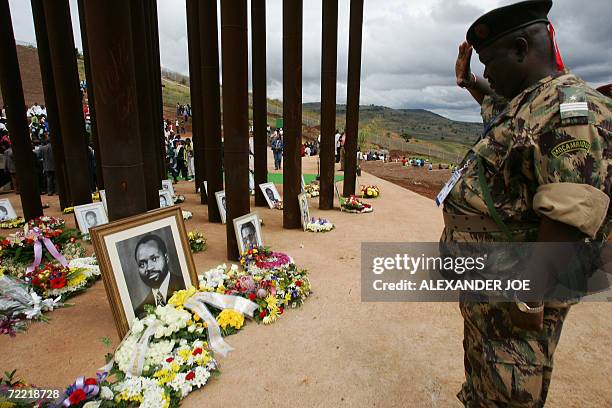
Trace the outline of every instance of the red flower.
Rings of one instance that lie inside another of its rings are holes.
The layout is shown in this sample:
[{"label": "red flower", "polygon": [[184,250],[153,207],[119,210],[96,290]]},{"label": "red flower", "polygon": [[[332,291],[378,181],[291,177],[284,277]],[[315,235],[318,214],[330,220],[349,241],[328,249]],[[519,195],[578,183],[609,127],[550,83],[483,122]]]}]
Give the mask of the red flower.
[{"label": "red flower", "polygon": [[255,293],[250,293],[248,296],[249,300],[253,301],[254,300],[255,300],[257,296],[256,295]]},{"label": "red flower", "polygon": [[94,378],[87,378],[85,381],[85,385],[97,385],[97,380]]},{"label": "red flower", "polygon": [[85,400],[86,399],[86,395],[83,389],[76,389],[69,397],[69,401],[70,403],[75,405]]},{"label": "red flower", "polygon": [[197,355],[202,354],[203,351],[202,348],[196,348],[192,353],[192,355],[196,356]]},{"label": "red flower", "polygon": [[192,371],[191,371],[186,375],[185,379],[189,381],[194,379],[195,377],[195,373]]},{"label": "red flower", "polygon": [[266,309],[262,310],[259,314],[259,318],[263,319],[267,314],[267,310]]},{"label": "red flower", "polygon": [[171,357],[170,357],[166,359],[166,362],[170,363],[175,360]]},{"label": "red flower", "polygon": [[8,246],[9,245],[9,241],[6,239],[5,238],[2,242],[3,247],[4,246]]},{"label": "red flower", "polygon": [[32,284],[35,286],[40,286],[40,278],[37,276],[35,276],[32,280]]},{"label": "red flower", "polygon": [[296,286],[300,287],[302,286],[302,282],[299,280],[298,280],[295,282]]},{"label": "red flower", "polygon": [[66,286],[67,282],[66,278],[64,277],[57,277],[59,278],[54,278],[49,281],[50,283],[50,287],[53,289],[60,289]]},{"label": "red flower", "polygon": [[279,309],[279,313],[282,315],[284,312],[284,307],[280,307]]}]

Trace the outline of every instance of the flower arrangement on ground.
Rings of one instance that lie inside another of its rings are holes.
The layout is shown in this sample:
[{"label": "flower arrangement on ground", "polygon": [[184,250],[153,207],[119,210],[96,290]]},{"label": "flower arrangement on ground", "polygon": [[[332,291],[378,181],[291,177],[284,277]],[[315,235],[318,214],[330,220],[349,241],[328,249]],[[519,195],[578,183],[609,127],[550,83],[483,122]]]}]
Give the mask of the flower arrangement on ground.
[{"label": "flower arrangement on ground", "polygon": [[318,183],[314,181],[310,183],[305,185],[304,190],[307,195],[308,198],[318,197],[320,194],[320,187]]},{"label": "flower arrangement on ground", "polygon": [[361,202],[356,196],[352,195],[347,198],[342,200],[341,201],[341,211],[352,213],[368,213],[373,211],[372,205]]},{"label": "flower arrangement on ground", "polygon": [[23,227],[25,224],[25,219],[21,217],[18,217],[13,219],[5,221],[1,223],[0,224],[0,229],[11,229]]},{"label": "flower arrangement on ground", "polygon": [[273,207],[274,209],[283,210],[283,201],[281,200],[277,200],[279,201],[274,202]]},{"label": "flower arrangement on ground", "polygon": [[360,189],[362,198],[375,198],[379,197],[380,193],[380,189],[378,186],[374,185],[362,185]]},{"label": "flower arrangement on ground", "polygon": [[285,308],[295,308],[302,305],[311,292],[310,282],[306,270],[299,269],[295,264],[290,263],[275,270],[266,270],[257,268],[241,269],[236,265],[220,265],[200,275],[200,290],[227,294],[244,297],[256,303],[259,307],[255,314],[255,319],[266,324],[274,323],[284,312]]},{"label": "flower arrangement on ground", "polygon": [[[5,238],[0,237],[0,259],[11,259],[18,263],[30,263],[34,258],[34,249],[36,244],[44,243],[48,240],[54,246],[57,251],[61,251],[63,246],[70,242],[74,243],[80,236],[80,232],[75,229],[65,229],[65,223],[62,219],[46,216],[44,216],[30,221],[25,225],[23,230],[16,232]],[[45,254],[50,261],[51,254],[47,251]]]},{"label": "flower arrangement on ground", "polygon": [[72,206],[68,207],[65,207],[62,212],[64,213],[62,214],[70,214],[74,213],[74,207]]},{"label": "flower arrangement on ground", "polygon": [[181,209],[183,218],[183,220],[188,220],[192,218],[193,217],[193,213],[189,211]]},{"label": "flower arrangement on ground", "polygon": [[312,217],[306,226],[306,231],[317,232],[329,232],[335,228],[334,224],[328,220],[324,218],[318,218]]},{"label": "flower arrangement on ground", "polygon": [[174,204],[179,204],[184,202],[185,201],[185,197],[182,195],[173,195],[172,198],[174,202]]},{"label": "flower arrangement on ground", "polygon": [[240,263],[245,269],[257,272],[261,270],[276,270],[287,266],[293,262],[292,258],[286,254],[279,252],[274,252],[266,247],[256,247],[250,249],[243,253],[239,259]]},{"label": "flower arrangement on ground", "polygon": [[188,233],[188,237],[190,245],[191,251],[195,253],[203,251],[207,248],[207,240],[201,232],[196,231],[192,231]]}]

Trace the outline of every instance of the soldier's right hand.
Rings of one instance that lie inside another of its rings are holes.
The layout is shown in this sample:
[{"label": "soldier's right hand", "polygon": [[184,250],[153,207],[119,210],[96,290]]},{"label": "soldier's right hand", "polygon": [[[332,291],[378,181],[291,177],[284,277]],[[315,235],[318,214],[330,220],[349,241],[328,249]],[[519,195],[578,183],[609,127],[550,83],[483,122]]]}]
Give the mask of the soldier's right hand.
[{"label": "soldier's right hand", "polygon": [[471,82],[471,70],[470,65],[473,47],[465,41],[459,46],[459,51],[455,66],[456,78],[457,85],[463,88]]}]

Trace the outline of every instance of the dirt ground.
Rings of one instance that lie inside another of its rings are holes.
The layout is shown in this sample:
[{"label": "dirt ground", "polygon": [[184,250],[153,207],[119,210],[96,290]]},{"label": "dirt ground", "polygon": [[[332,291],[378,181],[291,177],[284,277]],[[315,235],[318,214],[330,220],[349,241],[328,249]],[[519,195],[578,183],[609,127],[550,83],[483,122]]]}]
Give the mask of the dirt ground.
[{"label": "dirt ground", "polygon": [[[317,210],[318,199],[310,199],[312,214],[330,219],[337,229],[325,235],[282,229],[282,213],[277,210],[256,208],[264,222],[263,237],[265,244],[293,256],[297,264],[309,269],[314,293],[300,309],[290,310],[275,324],[266,326],[250,323],[239,333],[226,339],[236,349],[226,358],[220,358],[222,374],[200,390],[194,392],[182,403],[184,407],[218,406],[295,407],[461,407],[455,396],[463,380],[462,320],[456,303],[361,302],[360,247],[362,242],[437,242],[443,226],[441,214],[431,200],[364,172],[360,182],[378,184],[382,190],[382,196],[371,201],[374,213],[361,215]],[[51,312],[49,323],[36,323],[15,338],[0,336],[0,371],[16,369],[26,380],[41,386],[64,387],[80,375],[91,376],[104,362],[104,355],[118,345],[118,339],[102,281],[71,301],[75,306]],[[604,302],[575,305],[567,319],[555,359],[555,369],[547,407],[574,408],[612,407],[612,390],[610,386],[611,358],[612,305]],[[226,262],[225,225],[207,223],[207,206],[199,205],[192,183],[181,182],[175,188],[188,199],[182,207],[194,213],[194,218],[186,222],[187,230],[201,230],[209,240],[209,250],[193,255],[199,274],[219,263]],[[303,173],[316,173],[316,158],[306,158]],[[46,213],[59,216],[57,198],[43,198],[53,206]],[[19,212],[19,197],[9,195]],[[102,341],[107,336],[113,345],[105,346]],[[71,225],[73,216],[63,216]]]},{"label": "dirt ground", "polygon": [[447,169],[440,170],[436,169],[429,171],[426,167],[404,166],[400,163],[384,163],[381,161],[362,161],[361,166],[362,170],[382,179],[386,180],[431,199],[434,199],[451,175],[451,171]]}]

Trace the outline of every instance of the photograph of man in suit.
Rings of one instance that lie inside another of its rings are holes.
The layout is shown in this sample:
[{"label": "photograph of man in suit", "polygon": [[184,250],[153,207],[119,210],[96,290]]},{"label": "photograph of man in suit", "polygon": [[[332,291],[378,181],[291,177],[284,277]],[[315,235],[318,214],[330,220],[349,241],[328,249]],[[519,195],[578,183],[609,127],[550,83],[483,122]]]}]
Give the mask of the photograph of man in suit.
[{"label": "photograph of man in suit", "polygon": [[158,235],[148,234],[140,239],[135,248],[134,255],[140,277],[143,283],[150,288],[146,297],[135,310],[137,316],[144,312],[144,306],[147,304],[156,306],[165,304],[175,291],[185,289],[184,281],[180,271],[170,272],[168,251],[165,242]]}]

